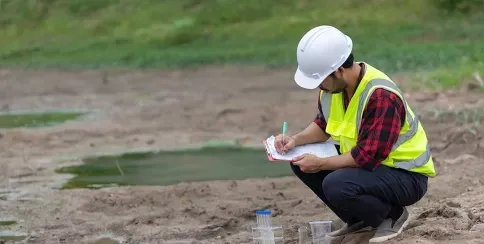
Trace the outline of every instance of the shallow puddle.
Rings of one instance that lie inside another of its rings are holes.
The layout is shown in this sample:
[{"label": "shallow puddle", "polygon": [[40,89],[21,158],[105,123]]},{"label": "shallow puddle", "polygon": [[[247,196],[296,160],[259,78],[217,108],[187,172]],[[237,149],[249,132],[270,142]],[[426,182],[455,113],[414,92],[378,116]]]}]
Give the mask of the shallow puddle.
[{"label": "shallow puddle", "polygon": [[65,167],[57,170],[58,173],[70,173],[76,175],[61,188],[100,188],[104,185],[108,186],[125,185],[167,185],[187,181],[226,180],[234,180],[252,178],[277,177],[292,175],[289,164],[284,162],[275,163],[269,162],[263,149],[259,149],[224,146],[210,147],[180,151],[130,153],[116,156],[103,156],[95,158],[88,158],[84,160],[84,164],[80,165]]},{"label": "shallow puddle", "polygon": [[84,113],[76,112],[47,112],[43,113],[10,113],[0,114],[0,128],[6,128],[29,127],[35,127],[50,126],[62,123],[67,121],[76,119],[85,114]]},{"label": "shallow puddle", "polygon": [[119,244],[120,242],[114,239],[108,237],[105,237],[101,238],[93,242],[93,244]]},{"label": "shallow puddle", "polygon": [[5,241],[20,241],[24,240],[27,236],[27,234],[25,233],[16,232],[8,231],[0,231],[0,240]]},{"label": "shallow puddle", "polygon": [[4,201],[9,199],[9,197],[12,193],[13,192],[7,191],[0,191],[0,200]]},{"label": "shallow puddle", "polygon": [[0,219],[0,226],[6,226],[13,225],[17,223],[17,221],[10,219]]}]

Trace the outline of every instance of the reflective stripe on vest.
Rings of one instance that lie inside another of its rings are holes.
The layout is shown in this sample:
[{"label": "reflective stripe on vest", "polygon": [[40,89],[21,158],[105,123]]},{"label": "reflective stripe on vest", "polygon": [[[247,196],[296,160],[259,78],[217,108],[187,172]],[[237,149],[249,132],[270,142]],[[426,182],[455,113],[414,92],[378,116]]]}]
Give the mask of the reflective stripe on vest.
[{"label": "reflective stripe on vest", "polygon": [[323,114],[326,121],[327,123],[329,120],[329,116],[331,104],[332,98],[332,94],[328,93],[327,94],[325,93],[322,97],[321,105]]},{"label": "reflective stripe on vest", "polygon": [[392,149],[393,151],[406,141],[415,135],[418,129],[418,125],[419,123],[418,118],[414,118],[409,111],[407,104],[403,96],[403,94],[395,84],[389,81],[382,79],[376,79],[369,82],[366,88],[362,93],[359,100],[359,106],[357,112],[357,131],[360,131],[362,113],[363,109],[361,106],[365,104],[365,100],[368,96],[368,94],[372,89],[373,87],[378,86],[384,86],[397,91],[402,96],[398,96],[401,98],[405,108],[406,114],[406,118],[409,122],[410,128],[405,134],[401,134],[398,138],[395,144]]},{"label": "reflective stripe on vest", "polygon": [[[419,122],[418,118],[413,116],[410,112],[406,101],[403,96],[403,94],[400,90],[394,83],[384,79],[374,79],[368,83],[364,90],[361,94],[359,98],[357,113],[356,117],[357,121],[357,134],[360,131],[362,114],[366,100],[370,92],[375,90],[373,88],[377,86],[383,86],[395,90],[399,93],[405,108],[406,114],[406,118],[409,124],[409,130],[403,134],[400,134],[396,142],[392,148],[392,152],[396,149],[401,145],[410,139],[416,134],[418,130]],[[424,165],[429,161],[431,156],[430,151],[429,145],[427,144],[426,150],[419,156],[415,159],[410,161],[398,162],[394,162],[395,167],[401,168],[407,170],[420,167]],[[324,93],[322,96],[321,103],[323,114],[326,121],[329,121],[330,109],[331,108],[332,94],[330,93]]]},{"label": "reflective stripe on vest", "polygon": [[[321,109],[323,113],[324,118],[327,124],[328,121],[331,104],[332,96],[326,95],[319,94],[322,95],[322,100],[320,96],[321,104]],[[339,145],[339,141],[334,140],[331,136],[330,137],[329,141],[330,141],[334,144]],[[321,93],[323,92],[322,90]]]}]

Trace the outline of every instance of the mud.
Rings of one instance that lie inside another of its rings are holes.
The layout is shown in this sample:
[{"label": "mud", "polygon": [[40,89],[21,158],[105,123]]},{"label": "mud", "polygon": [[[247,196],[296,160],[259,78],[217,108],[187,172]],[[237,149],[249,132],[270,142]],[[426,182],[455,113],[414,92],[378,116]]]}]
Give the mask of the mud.
[{"label": "mud", "polygon": [[[287,243],[297,243],[297,226],[313,220],[334,219],[334,215],[295,177],[188,183],[166,186],[113,187],[115,188],[57,190],[69,177],[53,173],[58,167],[80,163],[79,157],[83,155],[108,154],[126,151],[173,148],[208,140],[236,140],[242,143],[256,144],[266,137],[279,132],[283,120],[289,123],[289,133],[294,133],[305,127],[313,118],[316,112],[317,92],[300,89],[292,82],[293,70],[278,70],[253,67],[210,67],[205,69],[128,71],[122,70],[96,71],[18,70],[0,70],[0,107],[2,111],[14,110],[51,109],[93,111],[88,117],[49,128],[0,130],[1,182],[0,215],[17,220],[18,224],[1,227],[6,230],[28,234],[31,243],[92,243],[107,234],[124,243],[251,243],[250,228],[254,221],[255,210],[263,207],[270,208],[275,212],[274,222],[284,226]],[[455,111],[477,111],[484,106],[484,95],[469,86],[450,92],[412,91],[406,87],[416,87],[402,75],[395,80],[407,94],[408,101],[419,114],[428,135],[439,176],[430,180],[429,192],[419,203],[411,207],[412,221],[403,234],[388,243],[456,243],[484,243],[484,159],[483,116],[473,116],[457,119]],[[347,238],[344,243],[364,243],[362,236]]]}]

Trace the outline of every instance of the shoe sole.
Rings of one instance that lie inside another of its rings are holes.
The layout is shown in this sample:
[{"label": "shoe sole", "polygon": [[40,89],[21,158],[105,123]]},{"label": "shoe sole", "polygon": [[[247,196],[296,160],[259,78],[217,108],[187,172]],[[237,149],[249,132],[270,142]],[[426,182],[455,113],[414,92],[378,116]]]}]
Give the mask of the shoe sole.
[{"label": "shoe sole", "polygon": [[340,229],[326,234],[328,236],[332,237],[336,237],[345,236],[345,235],[353,233],[359,231],[364,228],[367,226],[348,232],[344,232]]},{"label": "shoe sole", "polygon": [[369,243],[377,243],[384,242],[393,238],[397,236],[402,233],[402,232],[406,227],[410,221],[410,216],[408,216],[406,221],[402,224],[402,226],[398,231],[398,232],[393,234],[380,237],[371,238],[369,241]]},{"label": "shoe sole", "polygon": [[338,237],[345,236],[351,234],[356,234],[358,233],[371,231],[375,229],[376,228],[371,228],[370,226],[366,226],[359,229],[355,230],[354,230],[350,232],[345,233],[331,234],[328,233],[327,236],[332,237]]}]

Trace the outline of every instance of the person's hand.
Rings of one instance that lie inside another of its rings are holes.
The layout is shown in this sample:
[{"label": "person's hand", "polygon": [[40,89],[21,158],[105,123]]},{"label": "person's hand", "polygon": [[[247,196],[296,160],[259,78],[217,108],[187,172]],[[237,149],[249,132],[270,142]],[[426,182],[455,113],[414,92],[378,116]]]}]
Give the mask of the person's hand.
[{"label": "person's hand", "polygon": [[299,166],[302,172],[309,173],[315,173],[321,171],[321,167],[323,163],[323,159],[318,157],[313,154],[303,154],[292,159],[292,163],[295,165]]},{"label": "person's hand", "polygon": [[282,134],[280,134],[275,137],[275,141],[274,144],[275,148],[278,153],[283,154],[289,150],[295,147],[295,139],[287,135],[284,136],[284,142]]}]

